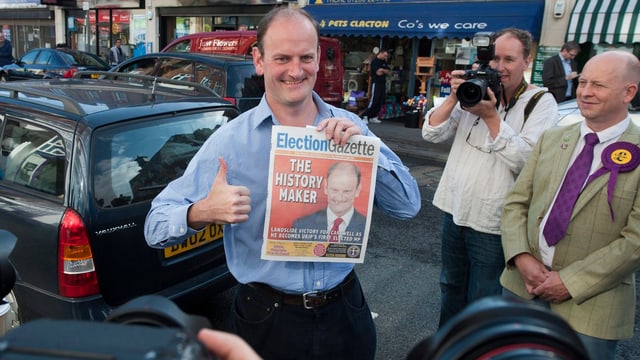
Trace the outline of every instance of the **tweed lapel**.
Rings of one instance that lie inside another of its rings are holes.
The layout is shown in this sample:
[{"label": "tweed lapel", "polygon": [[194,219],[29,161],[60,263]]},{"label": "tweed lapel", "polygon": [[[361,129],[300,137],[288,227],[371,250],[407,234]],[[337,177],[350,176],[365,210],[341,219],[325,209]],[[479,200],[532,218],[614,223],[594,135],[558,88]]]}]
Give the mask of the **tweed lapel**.
[{"label": "tweed lapel", "polygon": [[[580,123],[568,126],[560,133],[551,139],[551,143],[547,146],[551,146],[554,150],[551,157],[545,162],[544,166],[551,166],[552,170],[550,173],[548,183],[548,189],[559,189],[561,185],[565,172],[569,165],[573,151],[579,139],[580,133]],[[546,208],[550,208],[556,192],[545,191],[547,197],[546,201],[547,205]]]},{"label": "tweed lapel", "polygon": [[[572,217],[590,201],[595,196],[601,192],[607,186],[610,176],[609,172],[600,176],[587,185],[578,198],[573,211]],[[640,146],[640,128],[633,123],[630,124],[630,125],[621,136],[618,141],[623,141],[632,143]]]}]

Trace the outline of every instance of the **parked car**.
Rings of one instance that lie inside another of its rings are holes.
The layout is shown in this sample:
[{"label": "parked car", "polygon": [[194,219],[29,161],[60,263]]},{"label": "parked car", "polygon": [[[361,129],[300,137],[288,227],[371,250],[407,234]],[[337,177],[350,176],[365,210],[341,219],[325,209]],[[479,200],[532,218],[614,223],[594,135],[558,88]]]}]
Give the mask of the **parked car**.
[{"label": "parked car", "polygon": [[7,81],[40,79],[71,78],[77,71],[92,70],[105,71],[109,70],[111,66],[105,61],[95,54],[64,48],[38,48],[29,51],[20,58],[11,64],[0,67],[0,81],[4,82]]},{"label": "parked car", "polygon": [[199,83],[209,88],[235,105],[242,111],[255,107],[259,102],[264,92],[264,79],[256,74],[252,60],[243,56],[182,53],[153,53],[129,59],[115,67],[110,71],[131,74],[141,74]]},{"label": "parked car", "polygon": [[16,286],[7,300],[11,305],[11,317],[23,322],[42,317],[62,319],[103,320],[116,307],[138,296],[152,294],[167,297],[186,309],[196,305],[209,294],[231,288],[236,282],[227,269],[222,240],[222,225],[210,225],[178,245],[159,250],[148,246],[143,235],[144,222],[152,200],[171,180],[181,175],[192,157],[209,135],[239,114],[237,108],[222,99],[210,96],[210,91],[199,85],[142,76],[128,76],[138,81],[124,81],[121,75],[120,80],[62,79],[27,81],[0,84],[0,227],[14,234],[19,239],[10,257],[17,274]]},{"label": "parked car", "polygon": [[[257,43],[257,30],[248,30],[246,31],[225,31],[203,32],[186,35],[173,40],[160,51],[162,52],[200,53],[219,54],[251,55],[253,46]],[[324,101],[339,107],[343,100],[344,82],[344,75],[342,46],[339,40],[327,37],[320,36],[320,67],[314,89]]]},{"label": "parked car", "polygon": [[[558,126],[564,126],[572,124],[583,120],[583,118],[578,107],[576,99],[573,99],[562,102],[558,104],[559,117]],[[632,104],[629,109],[630,118],[635,124],[640,126],[640,106]]]}]

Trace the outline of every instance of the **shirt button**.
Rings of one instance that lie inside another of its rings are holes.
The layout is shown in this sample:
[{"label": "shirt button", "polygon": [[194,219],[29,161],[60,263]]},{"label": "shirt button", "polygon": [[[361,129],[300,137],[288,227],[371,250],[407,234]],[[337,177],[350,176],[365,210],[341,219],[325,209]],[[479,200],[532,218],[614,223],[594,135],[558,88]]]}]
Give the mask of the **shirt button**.
[{"label": "shirt button", "polygon": [[319,288],[321,285],[321,281],[317,281],[316,283],[316,287]]},{"label": "shirt button", "polygon": [[186,230],[185,229],[182,225],[179,229],[179,233],[182,234],[184,234]]}]

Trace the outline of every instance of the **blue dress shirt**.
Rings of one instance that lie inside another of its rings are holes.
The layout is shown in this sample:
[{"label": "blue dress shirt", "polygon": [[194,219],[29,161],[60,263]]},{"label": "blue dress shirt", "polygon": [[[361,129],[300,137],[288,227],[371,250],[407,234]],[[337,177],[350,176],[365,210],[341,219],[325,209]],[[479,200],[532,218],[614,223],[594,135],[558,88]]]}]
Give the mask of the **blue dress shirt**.
[{"label": "blue dress shirt", "polygon": [[[564,59],[561,54],[560,56],[563,66],[565,74],[565,77],[571,73],[572,72],[571,65],[571,60]],[[572,93],[573,80],[567,80],[567,90],[565,94],[567,98],[571,97]]]},{"label": "blue dress shirt", "polygon": [[[338,285],[355,266],[350,263],[301,262],[272,261],[260,259],[266,210],[272,126],[278,124],[264,97],[258,106],[241,114],[237,118],[218,129],[205,143],[191,161],[182,177],[174,180],[154,199],[145,223],[145,235],[147,243],[153,247],[165,247],[182,241],[198,230],[189,228],[187,224],[187,210],[193,204],[208,195],[219,166],[218,157],[224,158],[228,165],[228,184],[248,187],[250,191],[251,209],[248,221],[224,226],[224,245],[229,269],[240,283],[261,282],[288,293],[297,293],[328,290]],[[393,217],[404,219],[414,217],[420,209],[421,197],[416,181],[399,157],[382,143],[378,166],[374,202],[376,206]],[[345,110],[324,103],[317,94],[313,92],[313,98],[318,108],[318,114],[313,125],[328,117],[348,117],[359,126],[365,136],[375,136],[358,116]]]}]

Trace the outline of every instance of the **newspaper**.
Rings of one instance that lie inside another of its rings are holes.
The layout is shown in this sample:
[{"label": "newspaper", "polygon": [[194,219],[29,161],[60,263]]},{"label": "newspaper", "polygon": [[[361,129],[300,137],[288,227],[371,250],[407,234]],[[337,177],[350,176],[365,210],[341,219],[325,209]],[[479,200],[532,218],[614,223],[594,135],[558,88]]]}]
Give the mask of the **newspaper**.
[{"label": "newspaper", "polygon": [[327,140],[324,132],[319,132],[313,128],[274,126],[272,132],[267,205],[261,258],[268,260],[324,262],[364,263],[372,212],[380,145],[379,138],[353,135],[343,147]]}]

